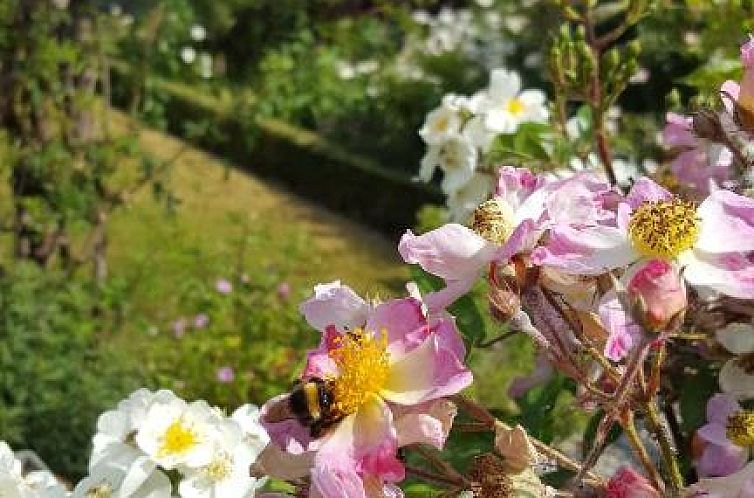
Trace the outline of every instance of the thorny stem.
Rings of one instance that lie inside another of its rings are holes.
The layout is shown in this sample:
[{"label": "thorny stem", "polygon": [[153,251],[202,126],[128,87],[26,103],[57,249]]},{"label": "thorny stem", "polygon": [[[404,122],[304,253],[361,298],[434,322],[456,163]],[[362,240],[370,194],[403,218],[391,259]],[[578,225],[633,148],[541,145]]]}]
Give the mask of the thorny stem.
[{"label": "thorny stem", "polygon": [[[493,432],[499,427],[506,430],[512,429],[509,425],[499,420],[485,408],[472,400],[462,395],[456,395],[451,398],[472,417],[486,425]],[[535,438],[529,436],[529,440],[538,452],[546,458],[556,461],[562,468],[579,472],[582,468],[580,464],[562,453],[543,442]],[[597,487],[604,488],[605,484],[604,479],[598,475],[592,472],[587,470],[584,475],[590,480],[589,484]]]},{"label": "thorny stem", "polygon": [[664,488],[664,482],[651,459],[639,435],[635,425],[633,412],[627,411],[625,415],[625,419],[622,423],[623,430],[631,445],[634,452],[647,473],[651,478],[656,488],[661,492]]},{"label": "thorny stem", "polygon": [[670,485],[671,496],[678,496],[684,485],[684,481],[679,468],[674,449],[669,436],[667,429],[663,423],[656,403],[649,401],[644,404],[644,408],[650,428],[657,439],[660,452],[671,480]]}]

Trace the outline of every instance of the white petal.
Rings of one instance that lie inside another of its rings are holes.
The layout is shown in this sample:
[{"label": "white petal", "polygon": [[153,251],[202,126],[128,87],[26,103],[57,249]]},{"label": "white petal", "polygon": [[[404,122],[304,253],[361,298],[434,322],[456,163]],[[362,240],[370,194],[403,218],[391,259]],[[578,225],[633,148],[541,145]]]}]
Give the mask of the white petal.
[{"label": "white petal", "polygon": [[750,323],[733,322],[716,332],[716,337],[719,343],[730,352],[737,355],[741,355],[754,352],[754,326]]}]

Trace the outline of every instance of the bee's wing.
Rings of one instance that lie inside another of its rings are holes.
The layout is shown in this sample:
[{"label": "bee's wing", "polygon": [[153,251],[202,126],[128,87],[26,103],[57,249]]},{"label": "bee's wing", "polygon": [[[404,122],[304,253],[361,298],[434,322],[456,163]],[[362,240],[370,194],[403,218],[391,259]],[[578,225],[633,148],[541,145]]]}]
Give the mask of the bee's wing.
[{"label": "bee's wing", "polygon": [[268,406],[264,418],[265,422],[273,423],[282,422],[282,421],[295,418],[295,416],[290,408],[289,399],[290,395],[286,395],[281,397],[273,403]]}]

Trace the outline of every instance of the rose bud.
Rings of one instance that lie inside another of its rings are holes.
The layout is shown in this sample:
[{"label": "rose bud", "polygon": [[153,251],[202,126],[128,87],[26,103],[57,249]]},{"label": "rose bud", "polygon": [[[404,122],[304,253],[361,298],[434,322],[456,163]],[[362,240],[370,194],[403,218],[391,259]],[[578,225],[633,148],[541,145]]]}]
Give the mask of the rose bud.
[{"label": "rose bud", "polygon": [[655,330],[661,330],[666,328],[670,322],[684,312],[688,304],[685,285],[676,268],[666,261],[660,260],[652,260],[641,268],[630,280],[628,286],[628,293],[640,303],[640,308],[644,313],[644,319],[646,324]]},{"label": "rose bud", "polygon": [[645,477],[637,472],[629,466],[625,466],[618,469],[608,482],[606,498],[661,498],[660,494]]}]

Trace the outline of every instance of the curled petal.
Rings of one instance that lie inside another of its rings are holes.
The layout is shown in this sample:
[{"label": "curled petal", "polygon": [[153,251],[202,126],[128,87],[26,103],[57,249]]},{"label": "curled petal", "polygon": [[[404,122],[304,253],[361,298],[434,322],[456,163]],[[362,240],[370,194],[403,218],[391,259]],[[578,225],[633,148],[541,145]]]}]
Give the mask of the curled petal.
[{"label": "curled petal", "polygon": [[672,198],[672,194],[666,189],[647,177],[640,177],[634,184],[626,197],[626,201],[634,210],[643,203],[662,200],[667,200]]},{"label": "curled petal", "polygon": [[410,264],[418,264],[426,271],[446,280],[466,280],[477,277],[480,270],[492,260],[496,247],[470,229],[458,224],[447,224],[439,228],[419,236],[414,235],[410,230],[405,233],[399,243],[399,252],[405,261]]},{"label": "curled petal", "polygon": [[706,408],[706,414],[708,422],[712,423],[716,423],[722,426],[726,424],[730,415],[742,409],[740,405],[731,395],[717,393],[708,400]]},{"label": "curled petal", "polygon": [[623,308],[615,292],[609,291],[604,297],[599,306],[599,314],[603,325],[609,334],[605,347],[604,354],[613,361],[619,361],[626,357],[631,349],[640,339],[642,332],[641,327],[633,321]]},{"label": "curled petal", "polygon": [[439,399],[418,405],[405,407],[398,405],[394,408],[396,415],[396,425],[399,447],[407,446],[413,444],[429,444],[439,449],[443,448],[457,412],[455,404],[445,399]]},{"label": "curled petal", "polygon": [[387,333],[388,341],[392,348],[397,343],[402,345],[412,342],[411,336],[417,329],[426,328],[428,324],[422,306],[422,302],[413,297],[387,301],[377,306],[367,320],[366,329],[375,334]]},{"label": "curled petal", "polygon": [[702,455],[696,463],[697,472],[702,477],[720,477],[732,474],[743,468],[748,459],[749,453],[748,449],[739,446],[729,442],[724,445],[715,444],[711,443],[705,446]]},{"label": "curled petal", "polygon": [[340,281],[335,281],[330,283],[316,285],[314,289],[314,295],[302,303],[299,308],[309,324],[318,330],[324,331],[327,326],[334,325],[338,330],[351,329],[363,325],[366,320],[369,307],[365,301],[360,297],[348,286],[342,285]]},{"label": "curled petal", "polygon": [[295,454],[282,450],[275,444],[269,444],[261,453],[252,467],[252,471],[255,475],[272,477],[285,480],[295,480],[309,475],[314,464],[314,452],[310,452]]}]

